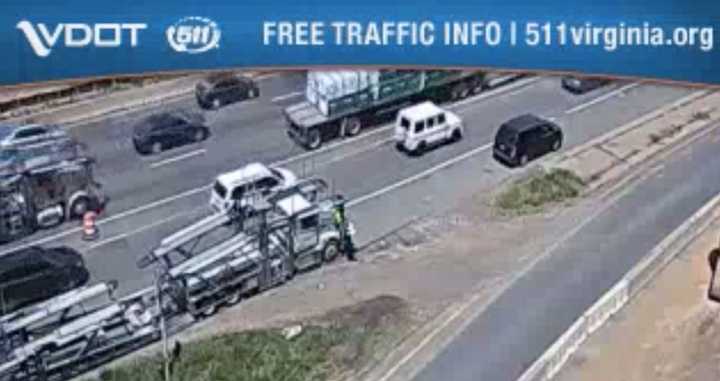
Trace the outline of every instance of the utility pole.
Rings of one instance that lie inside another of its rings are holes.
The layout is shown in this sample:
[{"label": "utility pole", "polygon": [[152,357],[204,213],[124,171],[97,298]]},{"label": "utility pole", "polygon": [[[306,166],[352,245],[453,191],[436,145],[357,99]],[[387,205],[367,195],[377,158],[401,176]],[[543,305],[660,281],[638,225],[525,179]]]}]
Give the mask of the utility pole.
[{"label": "utility pole", "polygon": [[157,307],[158,309],[160,320],[160,327],[163,344],[163,365],[164,381],[171,381],[168,341],[165,316],[163,309],[161,283],[162,271],[159,267],[156,269],[155,282]]}]

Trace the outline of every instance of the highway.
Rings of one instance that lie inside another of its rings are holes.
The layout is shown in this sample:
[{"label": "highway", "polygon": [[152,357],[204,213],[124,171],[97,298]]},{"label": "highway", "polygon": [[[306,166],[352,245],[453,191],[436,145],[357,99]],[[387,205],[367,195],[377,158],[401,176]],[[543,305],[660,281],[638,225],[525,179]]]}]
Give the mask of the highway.
[{"label": "highway", "polygon": [[[0,255],[26,245],[58,246],[67,245],[82,251],[94,280],[119,280],[121,296],[151,285],[153,272],[138,270],[135,260],[148,252],[165,236],[208,213],[209,185],[217,174],[256,161],[287,167],[302,176],[321,176],[349,199],[349,215],[358,229],[357,245],[361,246],[417,217],[444,212],[458,206],[457,201],[468,195],[490,190],[528,169],[509,169],[491,158],[491,144],[499,124],[522,113],[533,113],[553,120],[563,128],[565,136],[563,151],[572,148],[693,93],[693,89],[622,82],[582,95],[573,95],[560,88],[559,78],[529,78],[447,106],[464,118],[466,134],[461,142],[440,147],[420,157],[410,157],[395,150],[390,125],[369,129],[356,138],[332,142],[319,151],[306,152],[287,139],[281,109],[301,99],[305,76],[296,74],[267,77],[261,83],[261,98],[204,113],[212,134],[208,141],[170,150],[154,156],[138,156],[130,141],[133,124],[155,110],[143,110],[73,127],[70,132],[86,145],[98,162],[97,176],[111,200],[100,220],[101,239],[93,242],[82,241],[78,222],[42,231],[17,242],[0,246]],[[719,190],[716,182],[702,181],[716,173],[720,160],[712,156],[712,143],[702,142],[686,156],[673,159],[659,172],[601,210],[498,298],[416,376],[416,380],[513,380],[592,303],[664,236]],[[197,110],[193,98],[173,101],[162,108]]]},{"label": "highway", "polygon": [[[213,136],[205,142],[171,150],[157,156],[141,157],[133,151],[130,141],[131,126],[148,111],[72,128],[72,133],[87,145],[98,161],[98,176],[111,200],[106,213],[100,220],[101,240],[89,243],[81,240],[79,228],[70,224],[40,232],[24,240],[3,247],[4,252],[23,245],[69,245],[83,252],[94,279],[119,279],[122,293],[138,290],[151,284],[152,272],[137,270],[135,260],[150,250],[164,236],[207,213],[208,185],[218,173],[237,168],[252,161],[280,164],[302,175],[314,174],[327,179],[333,187],[350,199],[351,215],[358,228],[360,245],[418,216],[447,210],[463,195],[479,189],[491,189],[516,172],[498,164],[491,157],[489,147],[498,124],[521,113],[531,112],[556,120],[566,131],[565,149],[577,145],[689,94],[689,89],[621,83],[581,96],[572,95],[561,89],[557,78],[534,78],[449,106],[464,118],[467,127],[466,136],[460,143],[441,147],[419,158],[410,158],[396,151],[390,141],[391,131],[387,126],[370,130],[349,141],[336,142],[320,151],[306,153],[286,138],[281,109],[300,98],[304,80],[301,75],[270,77],[261,83],[262,97],[253,101],[230,106],[206,114]],[[184,99],[166,107],[189,109],[195,107],[192,99]]]},{"label": "highway", "polygon": [[515,380],[537,358],[593,303],[661,241],[720,191],[720,183],[716,175],[720,169],[720,159],[716,153],[720,135],[715,131],[709,135],[700,138],[665,161],[647,176],[617,196],[598,206],[593,214],[566,237],[560,237],[557,245],[528,272],[506,290],[474,320],[431,362],[415,377],[416,381],[447,379],[458,381],[482,380],[505,381]]}]

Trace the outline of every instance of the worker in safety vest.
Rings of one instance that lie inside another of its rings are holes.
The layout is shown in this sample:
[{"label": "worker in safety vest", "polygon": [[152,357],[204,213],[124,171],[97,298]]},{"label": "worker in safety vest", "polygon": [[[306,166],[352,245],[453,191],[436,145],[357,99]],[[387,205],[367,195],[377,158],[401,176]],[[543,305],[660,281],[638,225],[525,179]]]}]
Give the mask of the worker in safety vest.
[{"label": "worker in safety vest", "polygon": [[352,238],[349,233],[349,226],[345,215],[344,200],[342,196],[337,196],[337,203],[332,212],[333,221],[340,234],[340,239],[341,245],[340,249],[346,256],[348,260],[352,261],[356,260],[354,253],[355,249],[352,240]]}]

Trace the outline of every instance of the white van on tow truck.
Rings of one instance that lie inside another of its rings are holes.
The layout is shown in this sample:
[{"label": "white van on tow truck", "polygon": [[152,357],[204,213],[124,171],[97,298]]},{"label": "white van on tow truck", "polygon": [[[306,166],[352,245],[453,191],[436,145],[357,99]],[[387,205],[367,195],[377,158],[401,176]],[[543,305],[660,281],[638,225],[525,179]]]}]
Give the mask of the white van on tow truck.
[{"label": "white van on tow truck", "polygon": [[464,136],[464,128],[461,119],[454,113],[439,107],[433,103],[428,101],[400,110],[396,119],[395,134],[396,147],[401,150],[415,154],[421,154],[429,148],[443,143],[459,141]]},{"label": "white van on tow truck", "polygon": [[297,182],[297,176],[287,169],[270,167],[260,163],[251,163],[239,169],[219,175],[216,179],[211,192],[210,203],[211,207],[217,211],[227,211],[234,206],[244,207],[253,207],[257,202],[268,194],[294,186]]}]

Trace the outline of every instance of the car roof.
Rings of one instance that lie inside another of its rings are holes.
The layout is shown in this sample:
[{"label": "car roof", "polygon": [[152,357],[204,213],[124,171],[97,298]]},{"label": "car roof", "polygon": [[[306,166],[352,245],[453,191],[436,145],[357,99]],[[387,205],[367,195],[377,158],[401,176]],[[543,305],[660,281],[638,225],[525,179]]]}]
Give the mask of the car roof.
[{"label": "car roof", "polygon": [[204,78],[205,81],[211,84],[215,84],[224,80],[231,79],[240,79],[241,77],[232,72],[219,72],[217,73],[213,73]]},{"label": "car roof", "polygon": [[32,246],[7,253],[0,257],[0,268],[5,269],[14,268],[32,262],[36,259],[45,257],[46,252],[41,247]]},{"label": "car roof", "polygon": [[433,103],[428,101],[412,106],[406,108],[400,111],[402,116],[412,120],[422,120],[436,115],[445,111]]},{"label": "car roof", "polygon": [[263,177],[272,176],[272,173],[268,167],[261,163],[255,162],[256,163],[251,163],[239,169],[219,175],[216,180],[226,186],[234,186],[252,181],[255,179]]},{"label": "car roof", "polygon": [[502,124],[501,128],[507,131],[511,131],[519,133],[533,128],[541,124],[549,123],[545,120],[532,114],[524,114],[509,120]]}]

